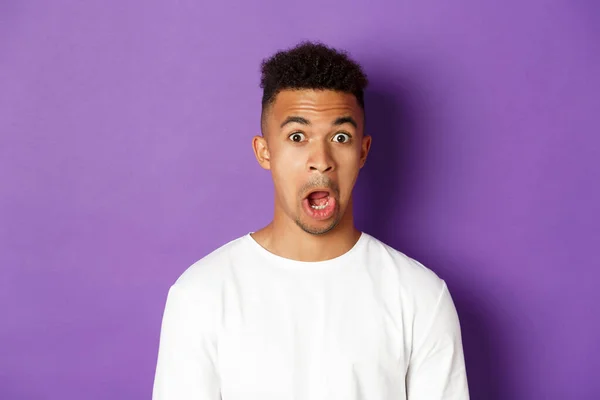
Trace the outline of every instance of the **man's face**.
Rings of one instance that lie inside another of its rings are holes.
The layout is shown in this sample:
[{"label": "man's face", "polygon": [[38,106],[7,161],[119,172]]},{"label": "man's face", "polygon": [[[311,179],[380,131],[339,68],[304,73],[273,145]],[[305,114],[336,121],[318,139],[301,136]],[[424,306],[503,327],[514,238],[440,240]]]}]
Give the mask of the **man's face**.
[{"label": "man's face", "polygon": [[263,123],[263,137],[254,137],[254,149],[258,160],[263,168],[271,170],[275,189],[275,217],[288,217],[305,231],[312,234],[323,234],[333,229],[340,221],[351,204],[351,194],[359,172],[366,160],[371,141],[370,136],[364,136],[364,114],[354,95],[328,90],[285,90],[277,94],[275,101],[265,112]]}]

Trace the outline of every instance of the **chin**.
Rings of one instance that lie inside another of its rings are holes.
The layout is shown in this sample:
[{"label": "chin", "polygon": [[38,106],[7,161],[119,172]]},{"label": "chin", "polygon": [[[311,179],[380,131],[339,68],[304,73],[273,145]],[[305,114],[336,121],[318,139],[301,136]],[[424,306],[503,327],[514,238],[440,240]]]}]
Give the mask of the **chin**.
[{"label": "chin", "polygon": [[305,232],[314,235],[323,235],[330,232],[338,226],[341,219],[339,215],[335,215],[331,220],[315,222],[316,221],[308,221],[297,218],[295,221],[297,226],[298,226]]}]

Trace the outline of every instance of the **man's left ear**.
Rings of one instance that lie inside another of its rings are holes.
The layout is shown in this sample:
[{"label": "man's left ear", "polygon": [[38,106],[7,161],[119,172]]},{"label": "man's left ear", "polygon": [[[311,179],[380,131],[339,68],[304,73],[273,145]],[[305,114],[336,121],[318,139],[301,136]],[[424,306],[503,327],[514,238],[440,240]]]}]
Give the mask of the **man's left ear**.
[{"label": "man's left ear", "polygon": [[364,135],[362,139],[361,148],[360,167],[361,169],[365,164],[370,150],[372,139],[373,138],[369,135]]}]

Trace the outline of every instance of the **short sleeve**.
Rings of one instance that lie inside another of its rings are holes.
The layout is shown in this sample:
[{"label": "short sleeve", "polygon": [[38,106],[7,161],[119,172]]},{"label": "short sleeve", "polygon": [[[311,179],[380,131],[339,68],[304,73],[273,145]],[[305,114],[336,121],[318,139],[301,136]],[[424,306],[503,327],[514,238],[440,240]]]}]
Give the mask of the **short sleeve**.
[{"label": "short sleeve", "polygon": [[445,282],[444,283],[437,304],[430,318],[428,328],[415,337],[416,345],[412,352],[406,377],[407,400],[468,400],[469,396],[460,325],[456,309]]},{"label": "short sleeve", "polygon": [[162,322],[157,363],[153,391],[153,400],[220,400],[220,387],[218,374],[215,366],[216,348],[211,321],[209,305],[201,302],[176,283],[170,289],[168,294]]}]

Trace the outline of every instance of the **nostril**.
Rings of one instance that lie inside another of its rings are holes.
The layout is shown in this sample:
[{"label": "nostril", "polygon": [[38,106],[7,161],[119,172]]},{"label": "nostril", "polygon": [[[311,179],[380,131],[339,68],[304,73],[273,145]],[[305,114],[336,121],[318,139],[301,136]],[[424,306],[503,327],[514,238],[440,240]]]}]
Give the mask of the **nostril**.
[{"label": "nostril", "polygon": [[312,171],[320,171],[321,173],[328,172],[332,170],[333,170],[333,165],[325,166],[326,165],[312,164],[314,165],[309,165],[309,170]]}]

